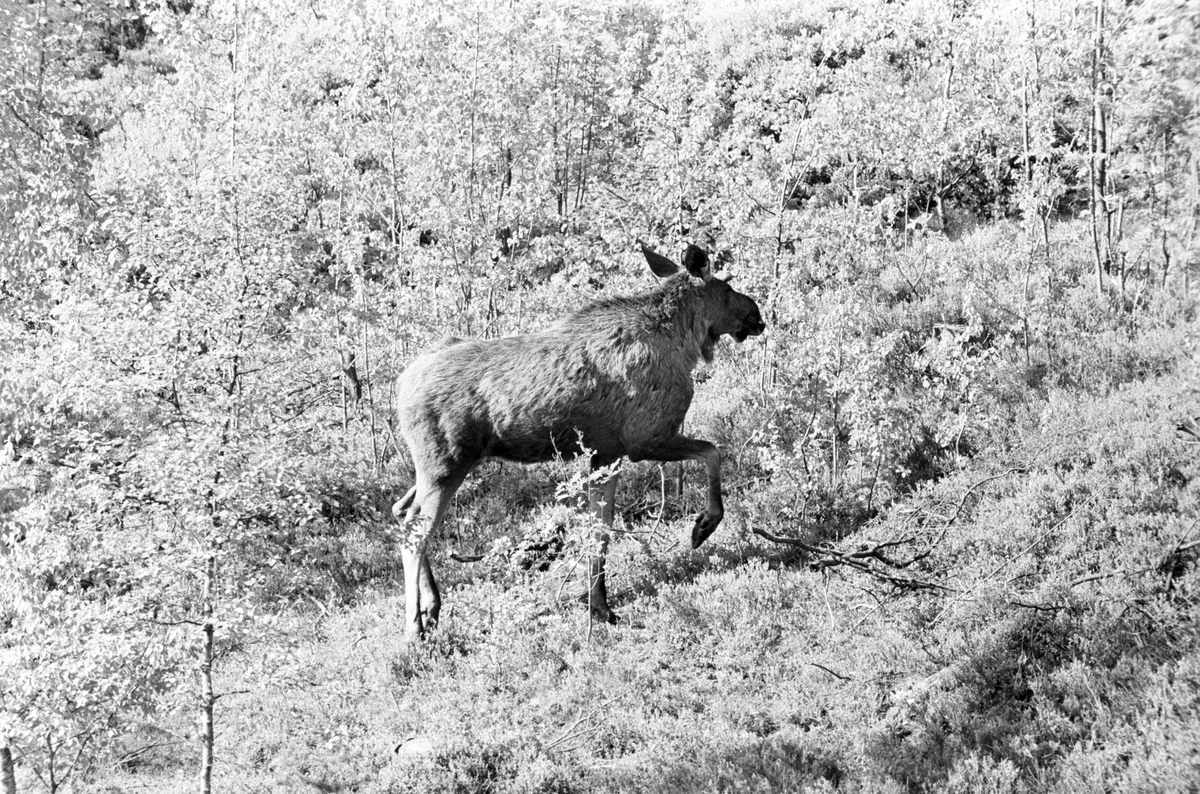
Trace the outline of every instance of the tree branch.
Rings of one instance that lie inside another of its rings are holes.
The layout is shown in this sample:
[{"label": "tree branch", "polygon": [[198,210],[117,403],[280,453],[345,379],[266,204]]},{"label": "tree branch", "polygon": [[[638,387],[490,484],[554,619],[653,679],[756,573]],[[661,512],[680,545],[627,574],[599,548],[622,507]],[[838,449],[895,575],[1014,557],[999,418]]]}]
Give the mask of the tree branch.
[{"label": "tree branch", "polygon": [[906,568],[921,557],[902,562],[892,560],[883,553],[884,549],[911,542],[912,538],[880,543],[869,548],[847,553],[825,547],[815,546],[798,539],[779,536],[755,527],[753,533],[772,542],[797,547],[820,558],[810,563],[810,568],[815,571],[844,565],[861,571],[902,590],[936,590],[946,592],[958,592],[953,588],[925,580],[889,573],[885,568]]},{"label": "tree branch", "polygon": [[[581,709],[578,717],[556,738],[546,745],[546,750],[556,750],[564,743],[578,739],[595,730],[595,727],[587,727],[580,730],[582,726],[618,700],[629,694],[633,690],[627,689],[602,703],[585,715]],[[559,751],[574,749],[570,746]]]},{"label": "tree branch", "polygon": [[810,662],[812,666],[816,667],[842,681],[852,681],[853,677],[846,676],[838,673],[822,664]]},{"label": "tree branch", "polygon": [[45,144],[49,144],[47,138],[28,121],[16,110],[11,103],[6,100],[4,103],[14,117],[40,140]]}]

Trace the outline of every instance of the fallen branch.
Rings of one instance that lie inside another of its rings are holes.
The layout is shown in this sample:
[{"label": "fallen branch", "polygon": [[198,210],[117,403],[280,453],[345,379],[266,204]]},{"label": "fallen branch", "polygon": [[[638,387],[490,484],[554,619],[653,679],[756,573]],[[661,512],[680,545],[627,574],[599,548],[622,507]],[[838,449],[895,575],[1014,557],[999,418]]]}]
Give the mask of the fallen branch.
[{"label": "fallen branch", "polygon": [[1010,468],[1002,472],[983,478],[968,487],[958,502],[952,515],[947,517],[939,515],[945,523],[944,523],[938,536],[929,543],[923,552],[913,557],[909,564],[922,560],[929,556],[945,537],[949,529],[958,519],[964,510],[969,497],[985,484],[1012,474],[1023,471],[1017,468]]},{"label": "fallen branch", "polygon": [[949,529],[962,516],[970,497],[986,484],[1013,474],[1021,473],[1024,469],[1014,467],[983,478],[970,485],[953,506],[953,512],[947,515],[920,508],[914,512],[924,516],[934,516],[943,522],[936,537],[930,540],[923,550],[906,560],[896,560],[884,552],[890,549],[915,542],[915,537],[883,542],[852,552],[842,552],[828,547],[813,545],[799,539],[778,536],[758,528],[753,529],[754,533],[772,542],[793,546],[817,557],[809,566],[818,571],[837,566],[849,566],[903,590],[933,590],[950,593],[959,593],[959,589],[930,581],[894,574],[890,570],[905,569],[930,556],[944,539]]},{"label": "fallen branch", "polygon": [[1159,570],[1166,573],[1165,590],[1169,595],[1174,589],[1175,579],[1181,570],[1185,554],[1200,545],[1200,540],[1185,544],[1184,541],[1190,536],[1192,531],[1200,522],[1199,520],[1192,523],[1180,537],[1171,550],[1163,559],[1159,566]]},{"label": "fallen branch", "polygon": [[[545,750],[564,752],[578,748],[575,742],[596,731],[599,726],[589,726],[585,724],[591,720],[618,700],[629,694],[633,690],[627,689],[602,703],[585,715],[581,708],[577,718],[561,732],[558,737],[546,744]],[[566,747],[560,747],[567,742],[571,743]]]},{"label": "fallen branch", "polygon": [[887,569],[904,569],[928,554],[925,553],[907,561],[897,561],[884,554],[884,550],[910,542],[911,538],[880,543],[869,548],[851,552],[841,552],[831,548],[813,545],[799,539],[779,536],[755,527],[753,533],[772,542],[799,548],[819,558],[810,563],[810,569],[817,571],[844,565],[859,570],[900,589],[911,590],[936,590],[948,592],[956,592],[954,588],[917,578],[892,574]]},{"label": "fallen branch", "polygon": [[1012,606],[1039,611],[1057,612],[1069,608],[1065,605],[1049,604],[1041,604],[1011,599],[1006,602]]},{"label": "fallen branch", "polygon": [[1011,468],[992,476],[986,477],[969,486],[959,501],[954,514],[950,517],[949,522],[952,523],[960,516],[965,506],[966,501],[970,495],[985,484],[1012,474],[1022,473],[1023,470],[1018,468]]},{"label": "fallen branch", "polygon": [[836,672],[833,670],[821,664],[809,662],[812,666],[816,667],[842,681],[852,681],[853,678]]},{"label": "fallen branch", "polygon": [[[1072,589],[1082,585],[1119,576],[1134,576],[1151,572],[1155,569],[1148,568],[1135,570],[1117,569],[1088,575],[1076,578],[1068,583],[1068,587]],[[1006,602],[1013,606],[1042,611],[1057,611],[1070,608],[1068,604],[1055,604],[1028,602],[1014,599],[1010,599]]]}]

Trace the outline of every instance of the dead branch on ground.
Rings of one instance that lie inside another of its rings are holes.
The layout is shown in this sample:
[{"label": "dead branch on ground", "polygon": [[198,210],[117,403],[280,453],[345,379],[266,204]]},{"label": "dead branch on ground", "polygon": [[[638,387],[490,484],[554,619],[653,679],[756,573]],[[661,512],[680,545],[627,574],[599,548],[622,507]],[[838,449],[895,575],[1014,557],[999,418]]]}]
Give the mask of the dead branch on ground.
[{"label": "dead branch on ground", "polygon": [[842,552],[828,547],[813,545],[798,539],[778,536],[755,527],[753,533],[772,542],[799,548],[818,558],[810,563],[810,569],[817,571],[843,565],[859,570],[879,580],[905,590],[935,590],[954,593],[954,588],[929,581],[893,573],[888,570],[906,568],[926,554],[904,561],[893,560],[883,552],[890,548],[911,542],[913,538],[876,544],[872,547],[851,552]]}]

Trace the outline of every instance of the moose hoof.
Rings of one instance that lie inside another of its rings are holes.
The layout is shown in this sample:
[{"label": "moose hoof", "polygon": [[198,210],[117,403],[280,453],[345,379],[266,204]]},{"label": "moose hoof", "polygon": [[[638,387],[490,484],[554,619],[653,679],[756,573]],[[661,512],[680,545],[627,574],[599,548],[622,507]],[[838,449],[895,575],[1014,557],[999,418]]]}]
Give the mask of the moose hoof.
[{"label": "moose hoof", "polygon": [[715,531],[723,517],[720,513],[714,514],[706,511],[698,515],[692,533],[692,548],[698,548]]}]

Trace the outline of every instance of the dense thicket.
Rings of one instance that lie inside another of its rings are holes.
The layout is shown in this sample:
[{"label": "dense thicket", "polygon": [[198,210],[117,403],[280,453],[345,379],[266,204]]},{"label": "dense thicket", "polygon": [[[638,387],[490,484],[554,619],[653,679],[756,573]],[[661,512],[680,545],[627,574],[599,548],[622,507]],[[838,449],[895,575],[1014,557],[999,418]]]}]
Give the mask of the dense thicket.
[{"label": "dense thicket", "polygon": [[[1195,322],[1200,181],[1200,9],[1191,1],[812,3],[143,0],[95,3],[0,1],[0,664],[0,783],[9,790],[97,785],[152,758],[157,781],[195,764],[223,685],[209,690],[214,669],[262,699],[217,711],[231,730],[223,779],[347,785],[361,771],[377,790],[592,790],[612,782],[594,771],[610,761],[629,790],[802,787],[924,791],[1121,785],[1196,738],[1197,383]],[[525,580],[529,550],[564,528],[576,554],[583,520],[553,508],[553,478],[576,487],[562,469],[489,468],[462,491],[451,542],[488,552],[475,574],[450,569],[464,603],[487,601],[524,619],[486,623],[471,608],[434,643],[452,672],[386,644],[384,629],[360,629],[390,672],[359,699],[402,691],[439,717],[444,745],[424,767],[365,741],[389,715],[333,710],[344,734],[306,734],[313,713],[331,713],[324,678],[350,686],[309,654],[329,637],[297,628],[317,612],[353,633],[364,618],[352,606],[390,592],[399,538],[387,509],[410,475],[392,426],[394,377],[419,348],[444,335],[496,336],[529,330],[595,297],[648,287],[636,240],[669,252],[703,244],[764,307],[770,329],[763,340],[719,351],[687,424],[726,452],[731,512],[712,557],[672,550],[663,529],[691,508],[657,467],[631,468],[621,495],[631,539],[616,542],[615,574],[653,639],[605,633],[611,651],[580,644],[573,614]],[[544,727],[483,717],[541,696],[554,701],[563,740],[530,741]],[[644,710],[592,732],[617,678],[643,694]],[[292,701],[296,721],[256,745],[251,725],[271,712],[265,679]],[[719,701],[727,739],[700,738],[689,687]],[[769,703],[724,674],[805,686],[823,706],[780,689]],[[550,695],[529,692],[512,671],[549,664]],[[431,705],[456,685],[477,709]],[[808,556],[780,552],[753,532],[801,543]],[[1195,758],[1170,767],[1168,782],[1196,773]],[[451,741],[473,724],[487,742]],[[296,760],[320,746],[325,766]],[[600,657],[620,672],[597,678]]]}]

